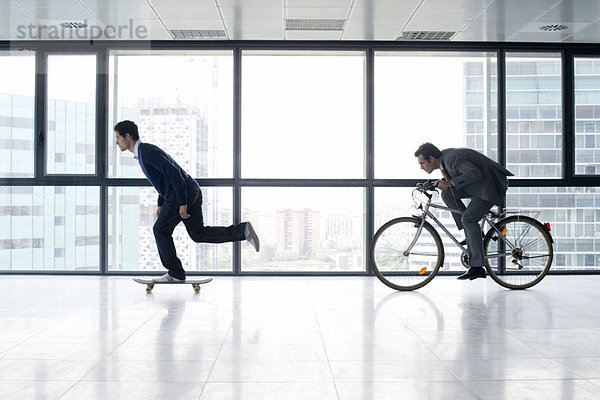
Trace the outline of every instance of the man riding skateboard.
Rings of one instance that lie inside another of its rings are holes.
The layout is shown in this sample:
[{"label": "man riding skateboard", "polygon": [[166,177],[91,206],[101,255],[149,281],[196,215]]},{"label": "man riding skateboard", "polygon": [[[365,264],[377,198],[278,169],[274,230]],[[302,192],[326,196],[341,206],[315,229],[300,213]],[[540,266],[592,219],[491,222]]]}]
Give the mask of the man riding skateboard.
[{"label": "man riding skateboard", "polygon": [[161,262],[168,271],[164,276],[153,279],[154,283],[177,282],[185,281],[186,275],[181,262],[177,256],[172,234],[176,226],[183,221],[190,238],[197,243],[220,243],[247,240],[258,253],[260,246],[259,239],[250,222],[245,222],[227,227],[212,227],[204,225],[202,211],[202,195],[198,183],[189,175],[165,152],[154,144],[142,143],[139,139],[138,126],[133,121],[125,120],[114,125],[117,146],[123,151],[128,150],[132,152],[139,163],[144,174],[158,192],[157,217],[153,230]]}]

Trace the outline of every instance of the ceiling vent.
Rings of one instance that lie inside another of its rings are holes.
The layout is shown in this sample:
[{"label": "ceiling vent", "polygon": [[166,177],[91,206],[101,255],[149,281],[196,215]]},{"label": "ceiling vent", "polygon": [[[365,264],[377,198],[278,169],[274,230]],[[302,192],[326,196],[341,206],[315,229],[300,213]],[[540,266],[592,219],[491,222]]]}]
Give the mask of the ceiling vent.
[{"label": "ceiling vent", "polygon": [[405,31],[400,34],[396,40],[423,40],[446,41],[450,40],[457,32],[439,31]]},{"label": "ceiling vent", "polygon": [[79,28],[83,28],[87,27],[87,24],[86,23],[74,22],[64,22],[59,24],[62,28],[71,29],[71,28],[75,29]]},{"label": "ceiling vent", "polygon": [[218,39],[226,39],[228,34],[223,30],[171,30],[170,32],[172,33],[175,39],[207,39],[211,40]]},{"label": "ceiling vent", "polygon": [[550,32],[561,31],[569,28],[568,27],[568,26],[560,24],[547,24],[549,25],[544,25],[539,27],[539,29],[545,31]]},{"label": "ceiling vent", "polygon": [[286,19],[286,30],[318,31],[342,31],[344,28],[345,19]]}]

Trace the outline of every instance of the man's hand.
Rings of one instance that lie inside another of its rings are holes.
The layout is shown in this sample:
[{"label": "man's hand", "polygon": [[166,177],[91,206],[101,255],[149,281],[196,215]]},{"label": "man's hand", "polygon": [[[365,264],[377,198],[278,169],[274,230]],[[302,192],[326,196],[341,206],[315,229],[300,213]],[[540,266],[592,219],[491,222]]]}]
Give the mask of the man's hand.
[{"label": "man's hand", "polygon": [[179,214],[182,219],[185,220],[190,218],[190,216],[187,211],[187,205],[182,205],[180,206],[179,207]]},{"label": "man's hand", "polygon": [[437,188],[441,189],[442,191],[447,189],[452,186],[454,186],[452,180],[448,180],[450,181],[439,181],[437,185]]},{"label": "man's hand", "polygon": [[157,219],[159,217],[160,213],[162,207],[160,206],[158,206],[156,212]]}]

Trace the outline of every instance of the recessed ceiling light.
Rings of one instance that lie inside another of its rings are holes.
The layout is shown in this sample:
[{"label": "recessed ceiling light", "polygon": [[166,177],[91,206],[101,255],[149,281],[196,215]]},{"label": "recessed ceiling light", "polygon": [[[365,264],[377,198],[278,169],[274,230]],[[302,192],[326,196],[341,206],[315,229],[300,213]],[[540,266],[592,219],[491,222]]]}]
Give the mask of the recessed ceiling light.
[{"label": "recessed ceiling light", "polygon": [[227,39],[227,33],[223,30],[198,30],[183,29],[179,30],[170,30],[175,39]]},{"label": "recessed ceiling light", "polygon": [[86,23],[74,22],[64,22],[59,25],[63,28],[83,28],[87,27],[87,25]]},{"label": "recessed ceiling light", "polygon": [[456,32],[448,31],[403,31],[395,40],[450,40],[454,36]]},{"label": "recessed ceiling light", "polygon": [[344,28],[345,19],[286,19],[286,30],[318,31],[342,31]]},{"label": "recessed ceiling light", "polygon": [[544,25],[539,27],[539,29],[545,31],[550,32],[559,31],[563,30],[568,29],[568,26],[560,24],[547,24],[549,25]]}]

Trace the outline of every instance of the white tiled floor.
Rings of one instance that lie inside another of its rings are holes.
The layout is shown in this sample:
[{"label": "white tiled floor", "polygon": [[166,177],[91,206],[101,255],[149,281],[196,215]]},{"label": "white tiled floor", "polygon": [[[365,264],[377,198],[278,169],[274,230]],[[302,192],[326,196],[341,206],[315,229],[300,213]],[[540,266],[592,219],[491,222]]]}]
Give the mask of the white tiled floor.
[{"label": "white tiled floor", "polygon": [[311,399],[545,399],[600,399],[600,276],[551,276],[529,291],[508,291],[488,279],[462,283],[451,277],[437,277],[430,285],[416,292],[403,293],[390,290],[374,278],[338,277],[319,278],[217,277],[195,296],[190,286],[156,286],[152,294],[145,294],[145,288],[126,277],[24,276],[3,276],[0,282],[0,399]]}]

